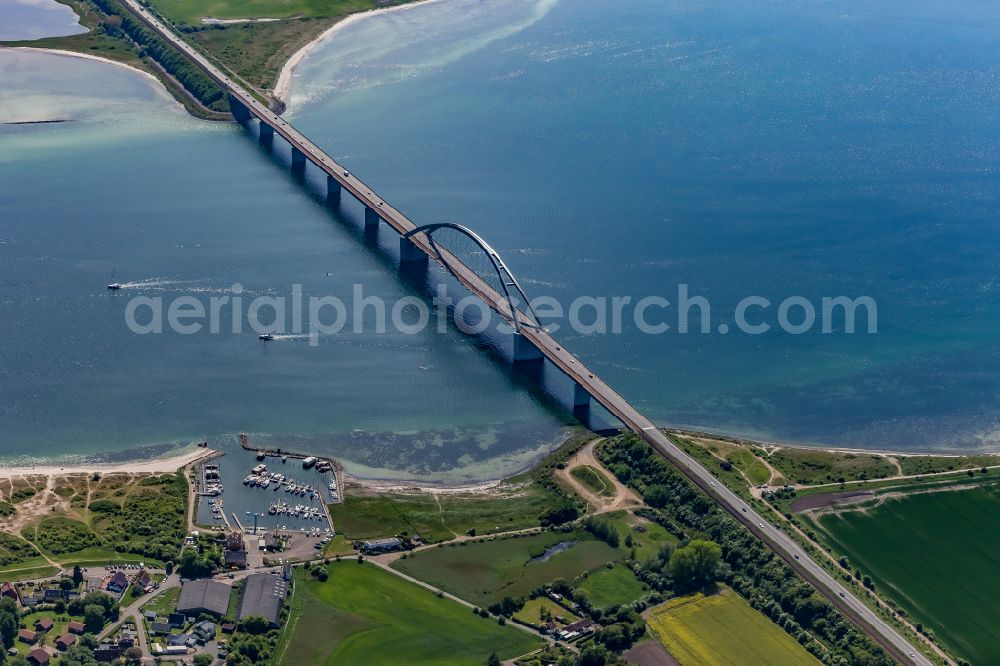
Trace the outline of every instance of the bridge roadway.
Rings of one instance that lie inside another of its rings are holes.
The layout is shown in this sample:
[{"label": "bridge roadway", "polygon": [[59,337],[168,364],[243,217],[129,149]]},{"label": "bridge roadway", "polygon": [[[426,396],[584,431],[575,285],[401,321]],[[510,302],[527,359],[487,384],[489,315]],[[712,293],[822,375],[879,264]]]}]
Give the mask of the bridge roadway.
[{"label": "bridge roadway", "polygon": [[[716,480],[710,472],[677,446],[650,421],[544,330],[533,326],[531,321],[520,309],[512,312],[507,300],[461,261],[439,246],[435,246],[421,233],[409,238],[413,245],[437,263],[443,262],[456,279],[492,309],[508,319],[516,316],[522,324],[521,333],[541,354],[568,376],[590,396],[670,462],[690,480],[765,543],[789,565],[901,663],[931,666],[931,662],[914,648],[906,639],[854,595],[833,576],[812,560],[796,541],[768,521],[732,491]],[[124,0],[133,12],[159,34],[178,48],[249,110],[251,114],[270,126],[306,158],[402,235],[414,229],[416,225],[289,124],[270,110],[134,0]]]}]

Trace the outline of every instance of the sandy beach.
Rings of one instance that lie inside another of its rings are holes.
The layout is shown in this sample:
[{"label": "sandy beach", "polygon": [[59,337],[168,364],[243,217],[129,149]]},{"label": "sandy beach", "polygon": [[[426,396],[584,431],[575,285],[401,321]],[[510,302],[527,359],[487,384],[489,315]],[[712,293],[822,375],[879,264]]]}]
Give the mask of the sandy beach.
[{"label": "sandy beach", "polygon": [[214,450],[206,447],[198,447],[174,456],[116,463],[107,463],[27,466],[0,467],[0,480],[26,476],[80,474],[90,474],[95,472],[108,473],[163,473],[174,472],[185,466],[218,453]]},{"label": "sandy beach", "polygon": [[421,0],[407,4],[381,8],[352,14],[340,20],[293,54],[283,66],[273,91],[273,96],[284,104],[288,104],[294,70],[311,50],[349,25],[382,13],[402,11],[433,2],[438,2],[442,0]]}]

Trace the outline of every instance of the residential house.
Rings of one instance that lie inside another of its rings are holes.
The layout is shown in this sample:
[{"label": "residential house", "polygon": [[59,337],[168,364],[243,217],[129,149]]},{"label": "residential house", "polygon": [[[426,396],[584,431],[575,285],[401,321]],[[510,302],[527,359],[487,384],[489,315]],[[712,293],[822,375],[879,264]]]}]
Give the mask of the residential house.
[{"label": "residential house", "polygon": [[230,550],[225,551],[225,566],[229,569],[247,569],[247,552],[243,550],[238,551]]},{"label": "residential house", "polygon": [[137,635],[135,631],[127,629],[123,629],[118,636],[117,646],[123,650],[136,645],[137,641]]},{"label": "residential house", "polygon": [[216,632],[216,623],[205,621],[194,626],[194,631],[202,640],[207,641],[214,639]]},{"label": "residential house", "polygon": [[9,582],[3,582],[0,586],[0,597],[7,597],[12,599],[16,602],[20,603],[20,596],[15,585]]},{"label": "residential house", "polygon": [[44,617],[37,620],[34,625],[36,631],[40,633],[45,633],[51,630],[54,625],[54,621],[50,618]]},{"label": "residential house", "polygon": [[149,626],[151,633],[155,635],[162,634],[166,635],[171,633],[172,628],[170,624],[166,622],[152,622]]},{"label": "residential house", "polygon": [[113,662],[121,656],[124,650],[112,644],[106,643],[101,643],[94,653],[95,659],[100,662]]},{"label": "residential house", "polygon": [[149,575],[149,572],[143,569],[132,580],[132,584],[139,588],[141,590],[148,590],[153,584],[153,577]]},{"label": "residential house", "polygon": [[229,634],[233,634],[236,628],[236,623],[226,623],[221,625],[220,629],[222,633]]},{"label": "residential house", "polygon": [[129,578],[123,571],[116,571],[110,578],[106,586],[107,591],[121,595],[127,588],[129,584]]},{"label": "residential house", "polygon": [[173,634],[167,637],[167,646],[182,646],[186,648],[192,648],[196,646],[198,642],[197,637],[191,634]]},{"label": "residential house", "polygon": [[184,613],[170,613],[168,617],[168,621],[173,627],[180,628],[184,627],[186,623],[186,617]]},{"label": "residential house", "polygon": [[571,640],[580,636],[591,633],[596,629],[596,625],[591,621],[587,619],[583,619],[566,626],[555,635],[563,640]]},{"label": "residential house", "polygon": [[64,651],[73,645],[77,643],[78,639],[77,636],[68,633],[59,637],[56,641],[56,646],[60,651]]},{"label": "residential house", "polygon": [[74,634],[83,634],[85,631],[85,626],[83,623],[76,621],[70,621],[67,625],[67,632]]},{"label": "residential house", "polygon": [[21,629],[18,633],[18,640],[29,645],[35,644],[37,640],[37,636],[35,632],[27,629]]},{"label": "residential house", "polygon": [[51,658],[48,652],[40,648],[36,648],[27,655],[28,662],[37,666],[47,666]]}]

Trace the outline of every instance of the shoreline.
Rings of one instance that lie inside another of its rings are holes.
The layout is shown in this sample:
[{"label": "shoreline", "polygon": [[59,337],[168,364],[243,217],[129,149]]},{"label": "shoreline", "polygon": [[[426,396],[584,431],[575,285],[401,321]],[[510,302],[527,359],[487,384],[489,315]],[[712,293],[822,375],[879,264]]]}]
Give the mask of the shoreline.
[{"label": "shoreline", "polygon": [[196,447],[188,451],[163,457],[139,459],[117,463],[97,462],[93,463],[45,464],[30,466],[26,465],[0,466],[0,479],[12,479],[18,477],[63,475],[101,473],[127,473],[131,474],[148,473],[154,474],[163,473],[173,473],[203,459],[216,455],[217,451],[208,447]]},{"label": "shoreline", "polygon": [[663,431],[669,434],[685,437],[694,438],[712,439],[740,444],[744,444],[781,449],[789,449],[835,453],[864,454],[883,456],[914,457],[921,457],[926,456],[944,458],[957,458],[977,456],[994,456],[1000,458],[1000,450],[980,451],[976,452],[965,450],[958,452],[948,452],[936,450],[903,451],[899,450],[798,443],[791,443],[767,440],[725,432],[715,432],[700,430],[691,430],[662,426],[657,426]]},{"label": "shoreline", "polygon": [[[35,465],[0,465],[0,480],[43,475],[61,475],[103,473],[157,474],[173,472],[224,452],[210,447],[195,446],[189,450],[150,458],[138,458],[117,463],[101,462],[70,462],[60,463],[45,462]],[[359,476],[355,473],[343,472],[344,482],[357,485],[369,492],[381,493],[474,494],[488,493],[533,468],[544,455],[532,463],[502,476],[477,480],[455,481],[442,481]],[[1000,463],[1000,452],[967,453],[911,452],[842,447],[814,446],[773,442],[727,434],[671,428],[662,428],[669,435],[726,441],[739,444],[799,450],[901,457],[929,456],[943,458],[960,458],[974,456],[995,456]],[[581,433],[574,433],[562,440],[552,451]],[[594,439],[608,436],[592,433]],[[342,465],[336,458],[328,456],[330,460]]]},{"label": "shoreline", "polygon": [[419,0],[406,4],[384,7],[353,13],[342,17],[312,40],[296,51],[283,65],[271,94],[278,101],[288,107],[292,81],[294,71],[309,53],[327,39],[332,38],[337,32],[354,23],[379,14],[400,11],[432,3],[439,2],[443,0]]}]

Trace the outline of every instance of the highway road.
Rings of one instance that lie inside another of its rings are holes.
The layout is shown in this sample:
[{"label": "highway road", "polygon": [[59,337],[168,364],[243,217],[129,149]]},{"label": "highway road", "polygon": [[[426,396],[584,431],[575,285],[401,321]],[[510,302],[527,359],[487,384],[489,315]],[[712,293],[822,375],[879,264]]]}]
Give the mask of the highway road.
[{"label": "highway road", "polygon": [[[457,280],[494,310],[509,320],[516,316],[522,324],[521,332],[545,357],[586,390],[589,395],[644,440],[760,539],[858,626],[902,663],[930,666],[931,662],[914,648],[905,638],[856,597],[832,575],[812,560],[795,540],[765,519],[737,495],[715,479],[710,472],[677,446],[650,421],[543,329],[539,328],[520,310],[512,311],[506,299],[463,263],[440,246],[434,246],[426,236],[417,233],[410,240],[434,261],[445,266]],[[364,205],[376,211],[381,219],[402,235],[416,228],[415,224],[284,120],[275,114],[134,0],[124,0],[132,11],[158,33],[182,51],[211,77],[232,94],[256,117],[269,125],[314,165],[336,181]]]}]

